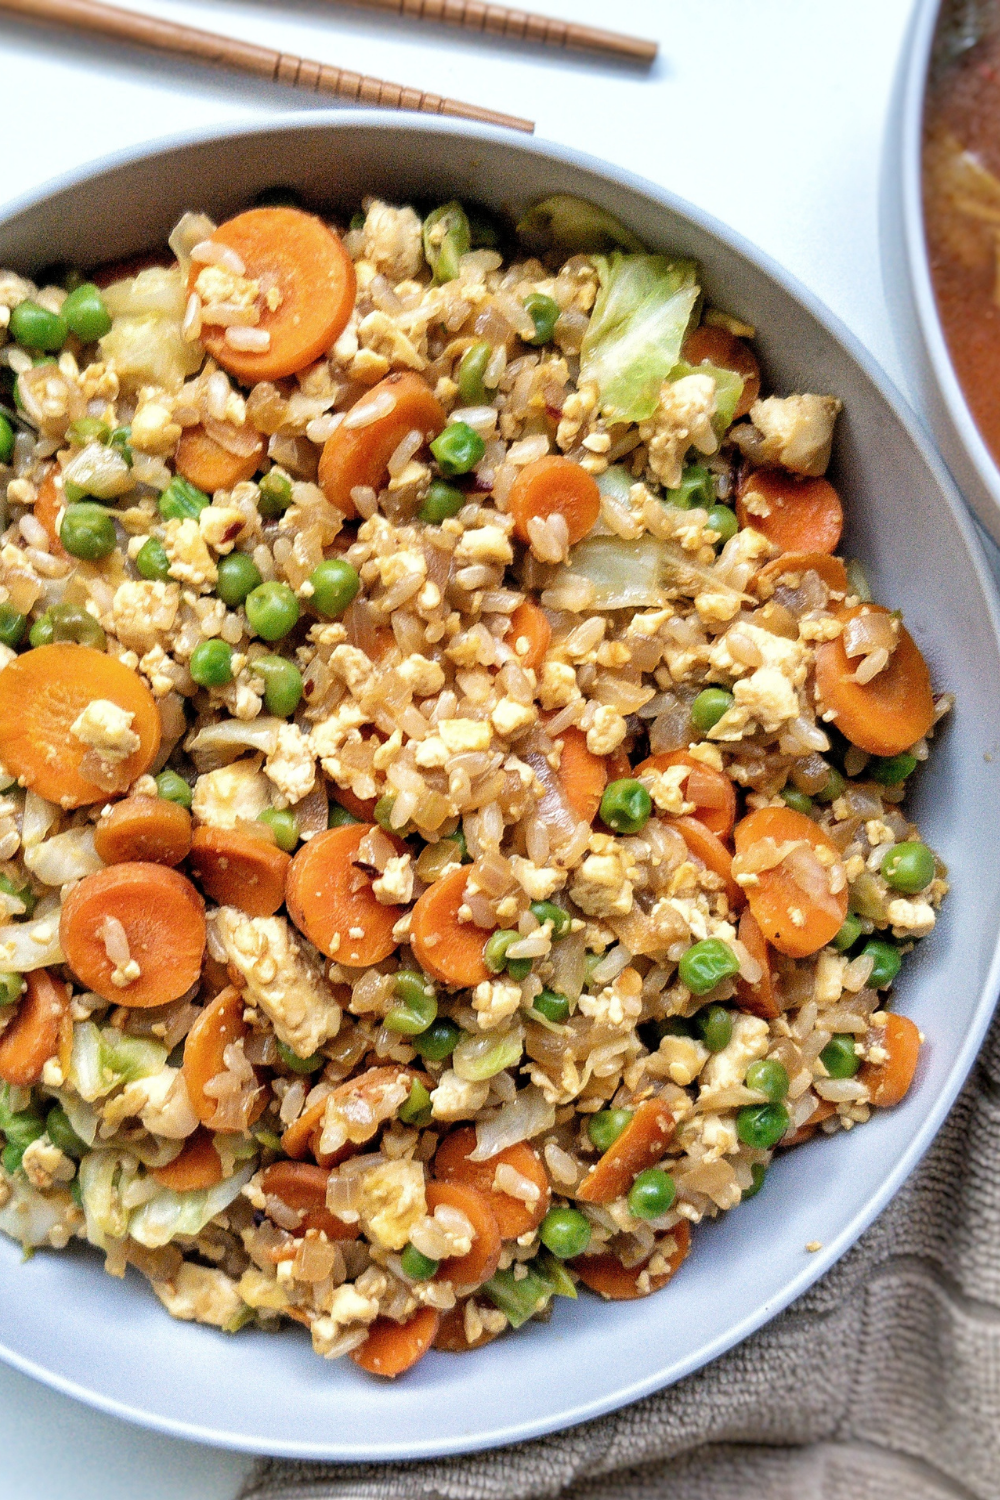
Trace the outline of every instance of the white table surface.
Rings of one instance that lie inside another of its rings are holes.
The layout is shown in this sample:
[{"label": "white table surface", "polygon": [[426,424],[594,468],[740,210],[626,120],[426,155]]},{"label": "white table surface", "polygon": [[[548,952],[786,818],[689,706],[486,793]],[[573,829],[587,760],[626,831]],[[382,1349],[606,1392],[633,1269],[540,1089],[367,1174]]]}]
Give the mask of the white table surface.
[{"label": "white table surface", "polygon": [[[731,224],[797,275],[868,345],[899,385],[904,383],[883,297],[878,252],[878,194],[881,148],[892,79],[912,0],[668,0],[535,0],[547,12],[657,38],[661,57],[650,72],[529,47],[507,47],[450,30],[370,14],[327,0],[122,0],[138,9],[536,119],[538,136],[592,153],[669,187]],[[119,148],[181,131],[315,105],[313,97],[0,18],[6,147],[0,177],[0,207],[59,173]],[[12,1500],[220,1500],[237,1495],[249,1459],[153,1435],[98,1414],[0,1365],[0,1498]]]}]

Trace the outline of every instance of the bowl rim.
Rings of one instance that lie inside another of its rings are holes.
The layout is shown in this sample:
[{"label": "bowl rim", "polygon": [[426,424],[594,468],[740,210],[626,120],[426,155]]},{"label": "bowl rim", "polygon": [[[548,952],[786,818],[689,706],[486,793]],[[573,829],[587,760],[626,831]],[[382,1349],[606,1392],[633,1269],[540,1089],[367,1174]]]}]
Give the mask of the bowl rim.
[{"label": "bowl rim", "polygon": [[[802,1270],[785,1284],[781,1293],[684,1358],[664,1361],[664,1369],[542,1419],[493,1425],[488,1433],[467,1432],[454,1439],[380,1443],[379,1450],[343,1442],[257,1441],[247,1434],[144,1410],[141,1405],[106,1395],[44,1366],[0,1341],[0,1359],[53,1389],[118,1418],[178,1438],[250,1453],[353,1462],[432,1458],[502,1447],[566,1429],[629,1405],[688,1376],[736,1346],[799,1298],[844,1255],[895,1195],[930,1146],[970,1072],[992,1017],[1000,981],[1000,937],[998,933],[970,1026],[939,1091],[894,1166],[835,1238],[807,1258]],[[819,323],[881,393],[935,480],[962,537],[1000,656],[1000,606],[979,539],[953,480],[908,403],[871,353],[822,301],[738,231],[669,190],[619,166],[573,148],[532,136],[516,138],[519,150],[583,170],[636,193],[687,220],[756,267]],[[121,168],[173,152],[229,139],[286,132],[367,129],[388,133],[401,129],[509,144],[510,131],[445,117],[375,109],[279,111],[155,138],[99,157],[54,177],[0,210],[0,227],[42,205],[48,199]]]}]

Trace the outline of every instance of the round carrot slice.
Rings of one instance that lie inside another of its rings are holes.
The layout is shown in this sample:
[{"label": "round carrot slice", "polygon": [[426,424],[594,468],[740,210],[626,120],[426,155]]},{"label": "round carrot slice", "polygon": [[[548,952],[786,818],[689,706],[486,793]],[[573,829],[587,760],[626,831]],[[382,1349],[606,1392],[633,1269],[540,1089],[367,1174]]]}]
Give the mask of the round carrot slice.
[{"label": "round carrot slice", "polygon": [[178,1193],[207,1189],[223,1181],[222,1162],[210,1133],[200,1126],[186,1142],[178,1156],[164,1167],[151,1169],[151,1174],[162,1186]]},{"label": "round carrot slice", "polygon": [[488,934],[473,923],[459,921],[459,911],[465,900],[465,888],[469,873],[465,867],[457,867],[430,885],[418,899],[412,910],[410,930],[410,942],[414,953],[424,971],[445,984],[471,988],[491,977],[483,959],[483,950]]},{"label": "round carrot slice", "polygon": [[731,906],[739,908],[745,903],[746,895],[732,876],[732,856],[724,843],[699,820],[693,817],[664,818],[665,825],[676,829],[684,839],[690,853],[703,863],[706,868],[722,878],[726,894]]},{"label": "round carrot slice", "polygon": [[571,1262],[571,1266],[584,1284],[607,1300],[636,1300],[664,1287],[674,1276],[690,1250],[690,1229],[687,1221],[682,1219],[669,1231],[676,1248],[667,1256],[667,1271],[648,1276],[648,1290],[640,1290],[639,1281],[648,1264],[648,1260],[634,1267],[625,1268],[613,1253],[580,1256]]},{"label": "round carrot slice", "polygon": [[[218,363],[246,385],[275,380],[300,372],[327,351],[345,329],[354,306],[356,281],[353,264],[337,234],[321,219],[292,207],[262,207],[244,212],[215,229],[211,240],[234,251],[243,263],[246,278],[257,284],[258,328],[270,336],[268,348],[259,351],[235,349],[225,337],[225,328],[204,324],[201,342]],[[245,289],[237,278],[233,293],[220,287],[220,295],[202,296],[203,303],[228,301]],[[199,277],[217,268],[192,263],[188,289],[197,290]]]},{"label": "round carrot slice", "polygon": [[737,978],[737,993],[741,1009],[766,1020],[775,1019],[783,1010],[775,987],[769,946],[751,909],[748,905],[741,914],[738,929],[738,937],[752,958],[759,963],[763,972],[760,979],[753,983],[741,978]]},{"label": "round carrot slice", "polygon": [[865,1062],[859,1074],[860,1080],[869,1087],[872,1105],[880,1108],[891,1107],[899,1103],[909,1090],[917,1065],[921,1043],[919,1028],[907,1017],[891,1013],[886,1016],[883,1039],[879,1039],[876,1031],[876,1041],[889,1056],[881,1063]]},{"label": "round carrot slice", "polygon": [[393,372],[362,396],[327,440],[320,460],[318,481],[328,500],[350,519],[358,513],[350,492],[356,487],[367,487],[377,491],[383,487],[389,461],[400,442],[412,431],[419,431],[427,443],[440,433],[446,422],[446,414],[426,381],[412,371]]},{"label": "round carrot slice", "polygon": [[442,1316],[438,1332],[434,1340],[433,1347],[437,1350],[450,1353],[463,1353],[482,1347],[498,1336],[496,1332],[489,1332],[484,1327],[477,1337],[470,1342],[467,1337],[465,1322],[465,1302],[459,1302]]},{"label": "round carrot slice", "polygon": [[440,1313],[430,1307],[422,1307],[405,1323],[401,1324],[387,1318],[378,1318],[374,1321],[364,1342],[350,1352],[351,1359],[369,1373],[393,1379],[409,1369],[423,1357],[433,1345],[440,1323]]},{"label": "round carrot slice", "polygon": [[[132,862],[115,865],[81,879],[63,902],[59,935],[67,963],[84,986],[106,999],[127,1007],[144,1008],[165,1004],[185,994],[199,978],[206,941],[204,902],[190,881],[172,869],[149,862]],[[119,965],[108,955],[123,938],[128,947],[129,958]],[[138,974],[130,978],[129,962],[138,966]]]},{"label": "round carrot slice", "polygon": [[291,862],[290,856],[266,839],[242,830],[202,826],[194,831],[191,843],[190,860],[192,869],[207,895],[220,905],[233,905],[253,917],[268,917],[276,912],[285,899],[285,882]]},{"label": "round carrot slice", "polygon": [[51,469],[45,476],[38,488],[33,509],[35,517],[44,528],[49,538],[49,550],[56,556],[67,557],[59,536],[59,515],[65,504],[65,498],[62,491],[55,485],[55,470]]},{"label": "round carrot slice", "polygon": [[427,1212],[431,1215],[440,1204],[460,1210],[471,1221],[475,1234],[471,1248],[464,1256],[447,1258],[440,1263],[435,1279],[450,1281],[458,1289],[470,1291],[486,1282],[497,1269],[502,1247],[501,1235],[492,1206],[492,1197],[464,1183],[432,1181],[426,1185]]},{"label": "round carrot slice", "polygon": [[414,1079],[418,1078],[427,1087],[433,1086],[426,1075],[398,1065],[368,1068],[364,1073],[340,1084],[306,1108],[300,1116],[287,1127],[282,1136],[282,1148],[290,1157],[301,1158],[310,1150],[321,1167],[330,1167],[356,1153],[357,1147],[350,1141],[333,1154],[321,1154],[320,1143],[327,1103],[331,1098],[341,1105],[355,1104],[372,1118],[380,1118],[382,1113],[376,1113],[385,1102],[387,1091],[399,1081],[404,1081],[407,1094]]},{"label": "round carrot slice", "polygon": [[326,1205],[326,1190],[330,1172],[320,1166],[298,1161],[278,1161],[267,1167],[261,1175],[260,1184],[264,1193],[278,1198],[291,1209],[303,1215],[297,1233],[303,1234],[310,1229],[323,1233],[331,1240],[357,1239],[360,1231],[358,1224],[347,1224],[329,1211]]},{"label": "round carrot slice", "polygon": [[[764,938],[781,952],[796,958],[806,957],[828,944],[840,928],[847,912],[848,891],[838,849],[826,832],[805,815],[787,807],[768,807],[751,812],[736,825],[734,838],[737,854],[744,857],[765,839],[774,845],[767,853],[780,854],[783,846],[789,846],[785,855],[777,863],[753,872],[757,879],[745,890],[749,905]],[[838,882],[834,871],[839,871],[840,889],[830,889]]]},{"label": "round carrot slice", "polygon": [[[252,479],[260,466],[264,451],[264,439],[255,433],[256,440],[250,452],[243,454],[234,453],[222,445],[199,424],[185,429],[179,441],[175,457],[175,470],[208,495],[219,489],[231,490],[236,484]],[[253,428],[244,429],[253,434]]]},{"label": "round carrot slice", "polygon": [[762,533],[784,552],[805,553],[833,553],[840,539],[843,525],[843,510],[839,496],[833,486],[824,478],[801,478],[779,469],[760,469],[750,473],[742,483],[737,500],[737,517],[741,527],[749,526]]},{"label": "round carrot slice", "polygon": [[16,1013],[0,1035],[0,1079],[11,1085],[28,1087],[39,1081],[46,1061],[58,1054],[64,1030],[71,1027],[68,992],[65,985],[42,968],[25,974],[26,989],[19,1001]]},{"label": "round carrot slice", "polygon": [[[219,1101],[205,1092],[205,1086],[226,1069],[225,1050],[231,1044],[248,1036],[249,1028],[243,1018],[245,1004],[239,991],[231,986],[222,991],[200,1012],[185,1040],[182,1070],[193,1110],[202,1123],[212,1128]],[[264,1089],[260,1089],[250,1119],[257,1119],[266,1106],[267,1096]]]},{"label": "round carrot slice", "polygon": [[683,344],[681,353],[683,361],[696,366],[706,361],[719,368],[733,371],[743,379],[743,388],[734,412],[734,420],[747,415],[760,392],[760,368],[756,356],[744,340],[722,328],[702,325],[689,334]]},{"label": "round carrot slice", "polygon": [[9,772],[42,797],[67,809],[108,799],[109,790],[88,779],[89,757],[98,758],[89,745],[70,731],[80,716],[94,700],[106,701],[131,715],[131,731],[139,736],[139,747],[119,764],[116,779],[122,791],[151,767],[160,745],[161,723],[155,699],[141,678],[121,662],[91,647],[58,643],[35,648],[14,659],[0,676],[0,760]]},{"label": "round carrot slice", "polygon": [[97,823],[94,834],[94,846],[99,858],[107,865],[140,860],[175,867],[187,856],[191,847],[191,814],[179,804],[157,797],[131,796],[114,805]]},{"label": "round carrot slice", "polygon": [[286,879],[286,901],[292,921],[321,952],[348,967],[366,967],[384,960],[397,946],[392,930],[402,914],[400,906],[380,904],[373,893],[371,873],[354,862],[361,841],[376,825],[356,824],[321,832],[302,847],[291,862]]},{"label": "round carrot slice", "polygon": [[595,819],[607,781],[607,766],[604,758],[595,755],[587,749],[585,734],[574,725],[560,732],[556,738],[562,745],[557,775],[567,801],[580,819],[589,823]]},{"label": "round carrot slice", "polygon": [[543,662],[551,640],[551,627],[544,611],[531,600],[525,599],[510,615],[510,626],[506,638],[514,649],[520,663],[524,668],[537,671]]},{"label": "round carrot slice", "polygon": [[[487,1196],[503,1239],[514,1239],[539,1225],[550,1207],[551,1193],[548,1176],[539,1153],[526,1142],[509,1147],[483,1162],[471,1162],[468,1157],[476,1147],[476,1133],[473,1126],[456,1129],[444,1137],[437,1149],[433,1162],[434,1176],[444,1181],[464,1183],[475,1188]],[[509,1166],[536,1186],[539,1194],[532,1204],[496,1189],[494,1183],[497,1168],[502,1165]]]},{"label": "round carrot slice", "polygon": [[725,774],[715,770],[684,750],[677,750],[652,756],[640,764],[633,774],[639,780],[646,771],[662,772],[675,765],[687,765],[691,769],[683,787],[684,801],[694,803],[693,817],[720,838],[727,837],[735,820],[736,796],[733,784]]},{"label": "round carrot slice", "polygon": [[[835,725],[851,743],[873,755],[888,757],[901,753],[923,737],[934,723],[935,708],[928,667],[920,651],[902,623],[898,622],[897,643],[884,669],[864,685],[854,680],[861,658],[848,658],[843,635],[817,646],[815,657],[816,702],[825,710],[833,712]],[[865,615],[886,615],[890,612],[875,604],[863,604],[841,611],[838,616],[845,626]]]},{"label": "round carrot slice", "polygon": [[849,589],[849,582],[844,564],[840,558],[819,552],[794,552],[786,553],[763,566],[754,576],[751,586],[761,599],[770,599],[779,583],[795,576],[801,577],[808,572],[814,571],[832,594],[846,595]]},{"label": "round carrot slice", "polygon": [[671,1106],[663,1099],[656,1097],[641,1101],[626,1127],[590,1170],[575,1195],[581,1201],[595,1203],[611,1202],[627,1193],[638,1173],[656,1164],[661,1158],[674,1133],[676,1122]]},{"label": "round carrot slice", "polygon": [[533,519],[545,520],[552,515],[561,515],[567,524],[571,546],[588,534],[596,522],[600,509],[600,492],[594,478],[578,464],[558,455],[548,455],[521,468],[509,492],[508,509],[514,520],[514,531],[524,543],[530,544],[529,521]]}]

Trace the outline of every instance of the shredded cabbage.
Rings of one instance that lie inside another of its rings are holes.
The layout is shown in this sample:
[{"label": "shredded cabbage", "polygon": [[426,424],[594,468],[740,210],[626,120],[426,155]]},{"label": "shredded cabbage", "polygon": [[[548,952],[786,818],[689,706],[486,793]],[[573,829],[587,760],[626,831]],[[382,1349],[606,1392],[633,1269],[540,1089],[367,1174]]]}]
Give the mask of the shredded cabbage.
[{"label": "shredded cabbage", "polygon": [[179,1193],[163,1188],[132,1215],[127,1229],[131,1237],[150,1249],[166,1245],[176,1234],[195,1235],[235,1199],[253,1174],[255,1163],[249,1163],[231,1177],[208,1189]]},{"label": "shredded cabbage", "polygon": [[497,1117],[492,1120],[480,1121],[476,1126],[477,1144],[469,1159],[476,1162],[486,1161],[508,1147],[533,1137],[555,1126],[555,1109],[533,1083],[518,1093],[514,1100],[502,1106]]},{"label": "shredded cabbage", "polygon": [[649,418],[655,410],[660,386],[678,364],[682,343],[700,293],[697,264],[691,260],[654,255],[629,255],[616,252],[609,257],[595,257],[601,286],[581,349],[580,382],[593,381],[598,387],[601,409],[608,418],[617,422],[638,422]]},{"label": "shredded cabbage", "polygon": [[716,386],[716,411],[712,422],[720,438],[732,423],[744,384],[742,377],[735,371],[710,364],[707,360],[696,366],[681,361],[671,371],[669,377],[673,382],[692,374],[710,375]]},{"label": "shredded cabbage", "polygon": [[91,1021],[75,1025],[70,1070],[70,1080],[80,1097],[89,1103],[108,1094],[119,1085],[156,1074],[163,1068],[169,1051],[162,1043],[149,1039],[129,1036],[112,1027],[101,1030]]},{"label": "shredded cabbage", "polygon": [[554,248],[565,255],[593,252],[607,252],[617,248],[641,253],[644,249],[643,243],[614,216],[588,201],[564,194],[555,194],[541,201],[528,210],[517,226],[517,235],[530,251],[540,255]]},{"label": "shredded cabbage", "polygon": [[[594,588],[593,607],[598,610],[660,607],[670,598],[682,594],[694,594],[709,586],[720,592],[728,592],[728,585],[710,568],[700,564],[678,544],[646,534],[636,540],[626,540],[612,536],[592,536],[579,543],[571,551],[565,571],[573,576],[587,578]],[[559,587],[558,574],[552,587]]]},{"label": "shredded cabbage", "polygon": [[0,1213],[0,1231],[27,1248],[48,1244],[51,1231],[61,1224],[65,1224],[72,1202],[69,1192],[62,1187],[43,1193],[32,1188],[22,1173],[16,1173],[10,1179],[11,1194]]},{"label": "shredded cabbage", "polygon": [[467,1037],[457,1045],[452,1055],[452,1065],[459,1078],[471,1082],[483,1081],[520,1062],[523,1050],[523,1035],[519,1026],[508,1031]]}]

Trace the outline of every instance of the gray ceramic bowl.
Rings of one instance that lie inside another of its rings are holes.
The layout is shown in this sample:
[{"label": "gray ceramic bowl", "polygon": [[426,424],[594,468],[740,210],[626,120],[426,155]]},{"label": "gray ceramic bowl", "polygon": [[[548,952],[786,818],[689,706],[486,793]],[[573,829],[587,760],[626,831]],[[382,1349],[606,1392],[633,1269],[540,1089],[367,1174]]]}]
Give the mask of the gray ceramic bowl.
[{"label": "gray ceramic bowl", "polygon": [[996,995],[1000,917],[1000,801],[991,759],[1000,744],[1000,643],[978,546],[954,488],[900,401],[863,350],[800,288],[724,228],[653,186],[560,149],[463,124],[364,113],[281,118],[276,124],[168,145],[101,165],[48,188],[0,223],[0,264],[28,269],[56,259],[82,263],[127,254],[162,239],[182,210],[195,207],[222,218],[262,187],[291,182],[318,202],[352,209],[372,191],[394,199],[472,197],[498,209],[517,208],[555,190],[583,195],[617,213],[647,244],[697,256],[712,300],[757,325],[765,372],[776,389],[834,392],[846,403],[837,436],[835,475],[848,501],[848,552],[863,557],[880,597],[902,607],[940,685],[957,692],[957,708],[917,789],[917,816],[953,872],[954,888],[938,931],[905,970],[898,1001],[927,1034],[917,1082],[905,1103],[859,1130],[811,1143],[778,1161],[761,1196],[695,1233],[694,1252],[670,1288],[646,1301],[607,1306],[588,1296],[559,1302],[551,1324],[531,1325],[466,1358],[434,1353],[397,1385],[377,1384],[347,1360],[329,1366],[313,1355],[303,1331],[232,1336],[169,1320],[140,1278],[108,1279],[95,1252],[39,1253],[27,1264],[9,1241],[0,1245],[0,1354],[18,1367],[105,1410],[185,1437],[267,1453],[344,1459],[428,1456],[486,1447],[535,1436],[618,1407],[695,1371],[775,1315],[843,1254],[910,1172],[943,1120],[975,1057]]}]

